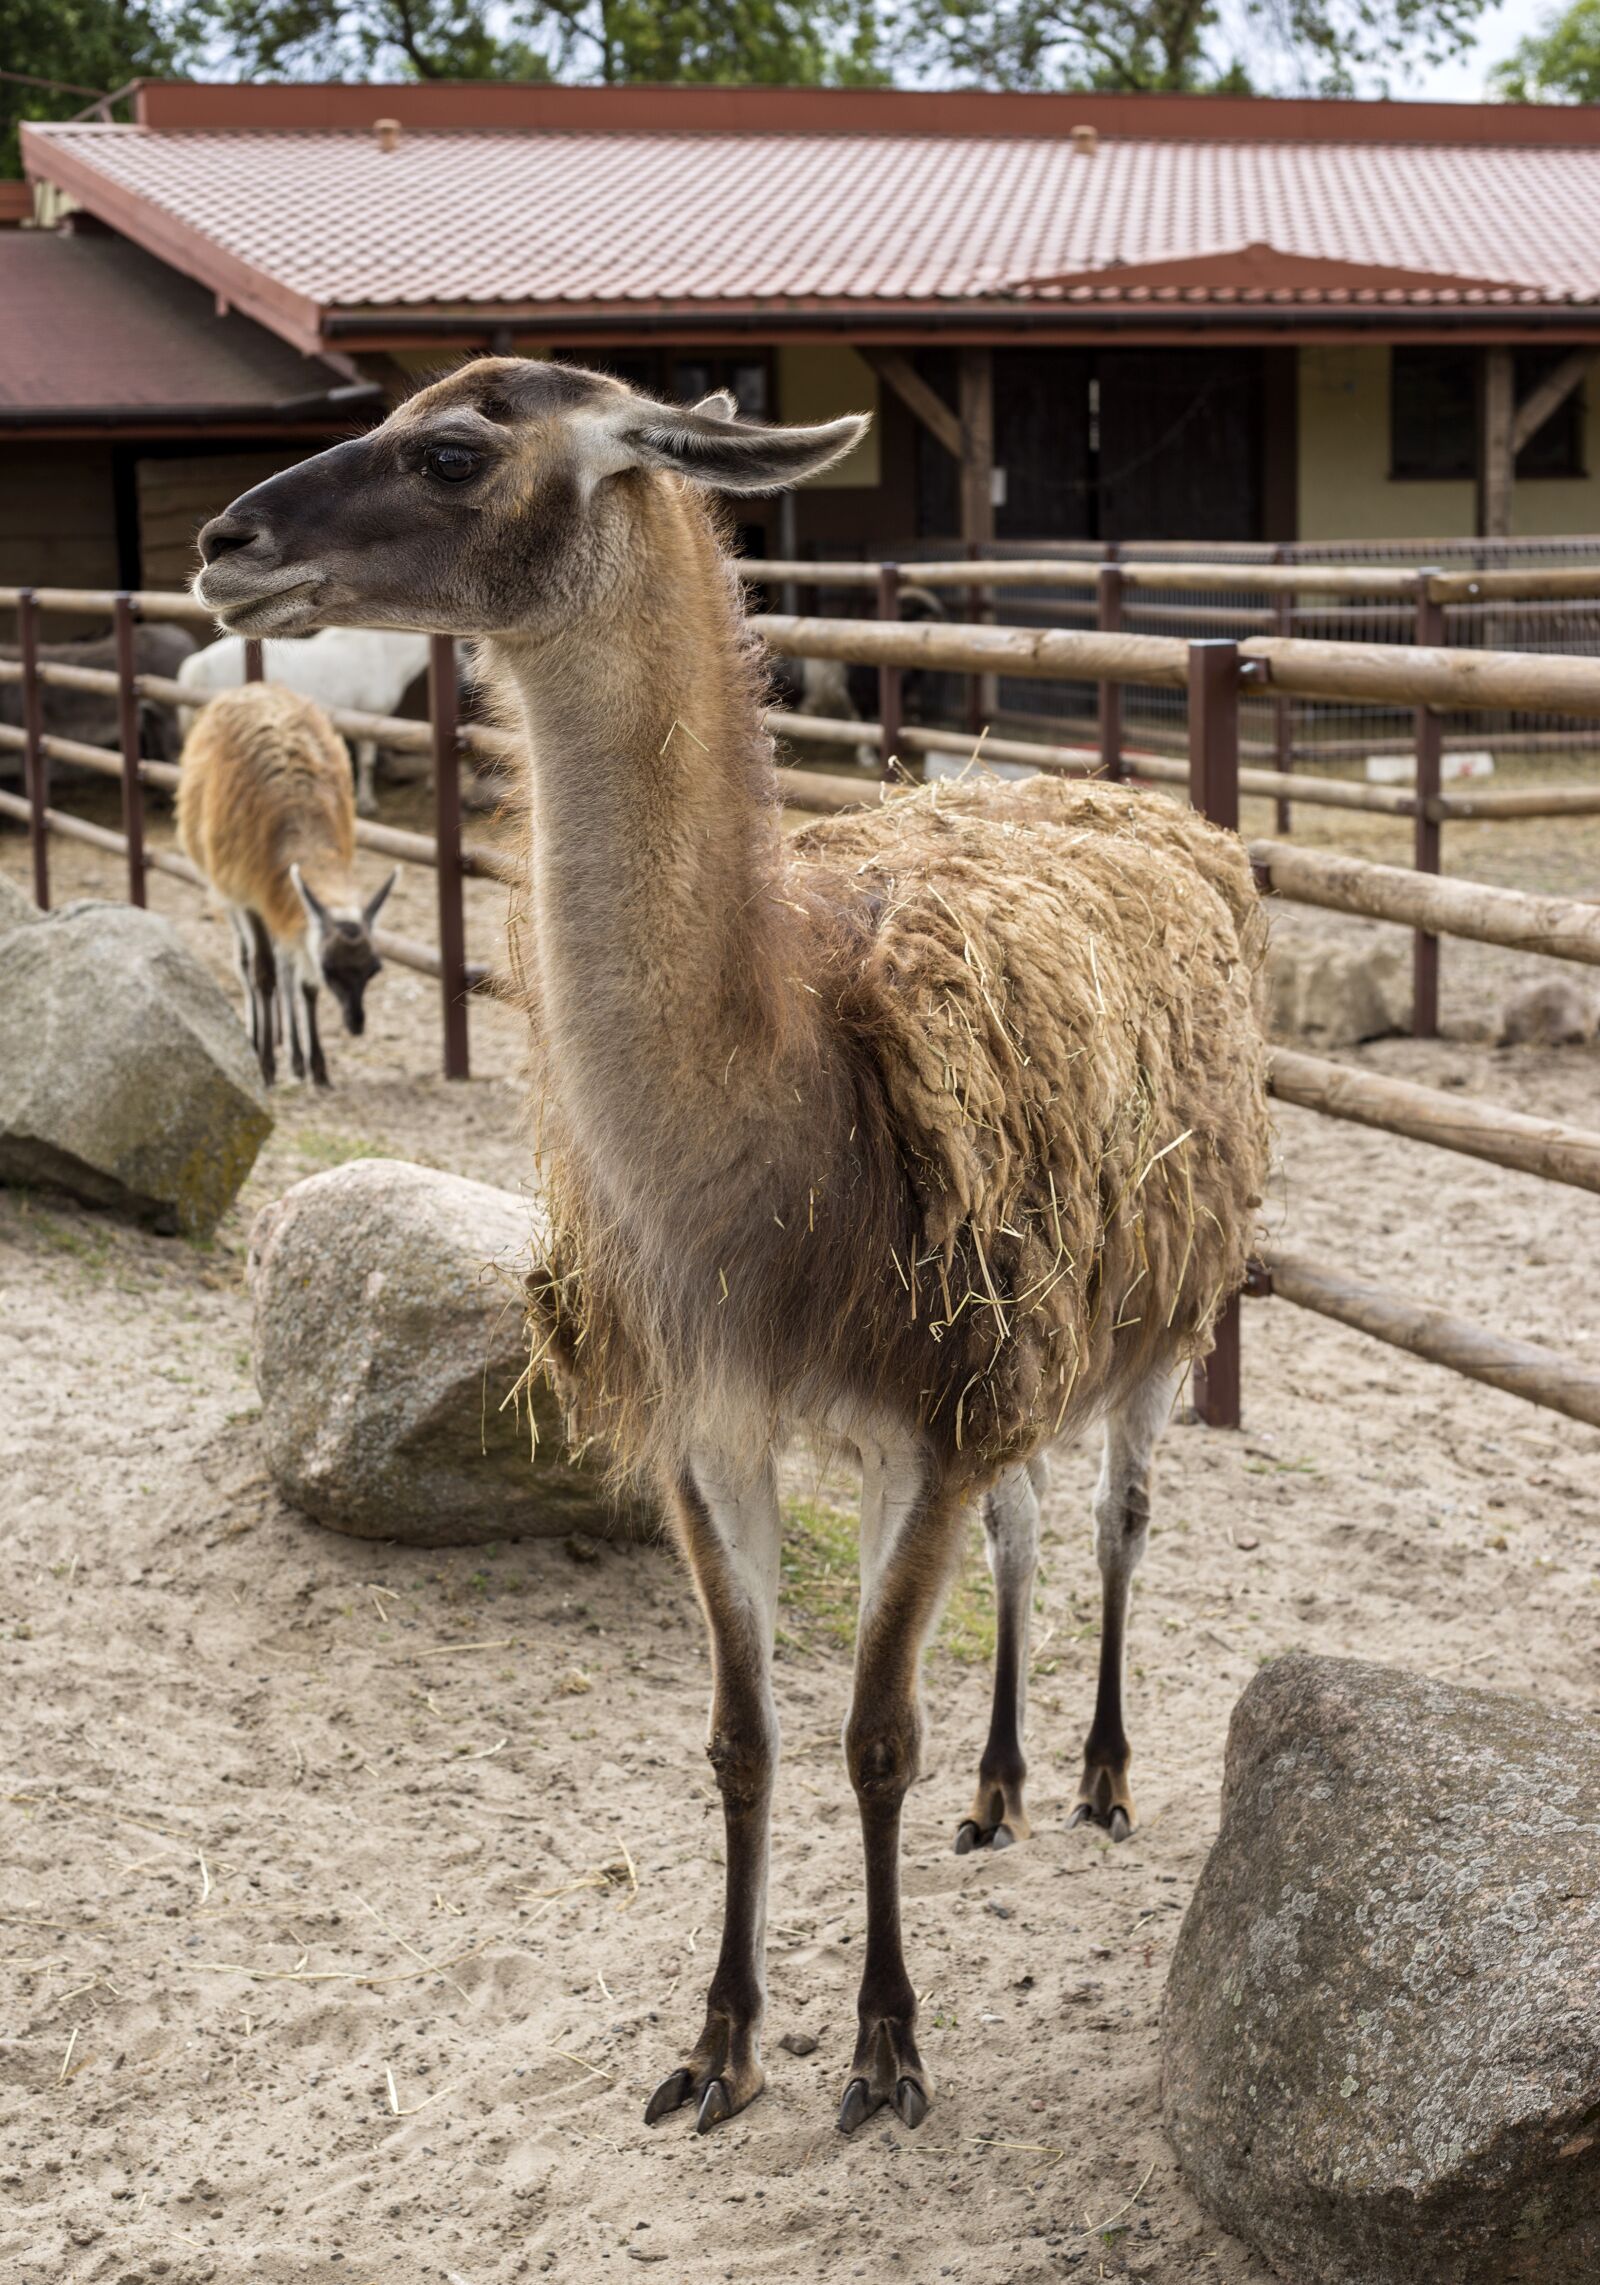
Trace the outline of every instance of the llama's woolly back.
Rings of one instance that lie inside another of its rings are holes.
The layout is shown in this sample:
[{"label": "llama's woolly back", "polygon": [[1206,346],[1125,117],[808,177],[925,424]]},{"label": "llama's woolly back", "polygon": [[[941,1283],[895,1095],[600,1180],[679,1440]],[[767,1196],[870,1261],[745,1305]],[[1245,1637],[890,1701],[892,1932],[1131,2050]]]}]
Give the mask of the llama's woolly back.
[{"label": "llama's woolly back", "polygon": [[[1239,1283],[1265,1185],[1269,1133],[1257,1001],[1266,927],[1241,845],[1158,795],[1042,780],[938,785],[807,829],[790,843],[779,891],[812,917],[816,1006],[832,1049],[831,1101],[850,1104],[848,1167],[829,1198],[805,1199],[800,1232],[778,1167],[761,1216],[715,1235],[721,1266],[739,1259],[754,1310],[683,1227],[681,1293],[701,1295],[700,1325],[644,1306],[632,1273],[629,1232],[606,1220],[557,1152],[551,1178],[566,1227],[535,1317],[584,1416],[627,1461],[661,1460],[664,1440],[697,1420],[719,1370],[785,1411],[780,1386],[804,1400],[839,1391],[865,1412],[907,1387],[921,1390],[920,1420],[954,1466],[977,1475],[1099,1412],[1161,1359],[1203,1349],[1217,1306]],[[819,1089],[791,1123],[825,1119]]]}]

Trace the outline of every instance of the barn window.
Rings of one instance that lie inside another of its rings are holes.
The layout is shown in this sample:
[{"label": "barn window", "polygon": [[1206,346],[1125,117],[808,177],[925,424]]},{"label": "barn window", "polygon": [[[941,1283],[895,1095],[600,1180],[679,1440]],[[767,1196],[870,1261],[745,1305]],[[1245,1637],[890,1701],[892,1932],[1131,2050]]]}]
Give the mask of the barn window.
[{"label": "barn window", "polygon": [[[1391,373],[1391,476],[1397,479],[1472,479],[1477,471],[1478,353],[1475,349],[1440,346],[1394,348]],[[1575,388],[1516,457],[1517,478],[1584,476],[1584,391]],[[1568,352],[1559,348],[1515,351],[1515,401],[1521,405]]]}]

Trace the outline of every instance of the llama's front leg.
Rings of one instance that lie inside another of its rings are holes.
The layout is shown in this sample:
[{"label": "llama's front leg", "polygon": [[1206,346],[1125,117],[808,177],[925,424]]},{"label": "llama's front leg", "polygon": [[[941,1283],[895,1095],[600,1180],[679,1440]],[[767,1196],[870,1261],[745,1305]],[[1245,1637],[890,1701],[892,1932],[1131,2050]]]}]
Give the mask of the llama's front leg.
[{"label": "llama's front leg", "polygon": [[778,1752],[778,1728],[770,1672],[777,1597],[781,1524],[774,1469],[769,1459],[754,1481],[733,1481],[725,1471],[697,1460],[676,1491],[676,1521],[708,1623],[713,1671],[713,1694],[708,1751],[722,1796],[725,1821],[725,1911],[720,1950],[708,1993],[704,2028],[687,2062],[659,2084],[645,2111],[647,2125],[695,2098],[700,2133],[745,2107],[766,2084],[758,2050],[765,1999],[765,1928],[770,1809]]},{"label": "llama's front leg", "polygon": [[918,1770],[921,1730],[919,1675],[921,1656],[961,1545],[965,1511],[935,1476],[925,1455],[909,1444],[896,1451],[863,1451],[862,1602],[853,1697],[845,1732],[846,1758],[862,1825],[867,1913],[866,1951],[858,2000],[858,2040],[837,2121],[847,2134],[888,2103],[908,2126],[919,2126],[929,2107],[932,2087],[915,2042],[916,2000],[903,1955],[899,1893],[899,1846],[903,1799]]},{"label": "llama's front leg", "polygon": [[1141,1384],[1107,1420],[1103,1463],[1094,1502],[1097,1552],[1102,1576],[1102,1630],[1096,1704],[1086,1744],[1082,1781],[1070,1824],[1094,1823],[1108,1830],[1114,1842],[1127,1839],[1135,1824],[1135,1811],[1126,1776],[1131,1756],[1123,1722],[1122,1687],[1124,1646],[1131,1580],[1146,1547],[1150,1514],[1149,1471],[1153,1449],[1171,1412],[1176,1384],[1172,1374],[1160,1370]]},{"label": "llama's front leg", "polygon": [[271,938],[261,918],[253,912],[248,915],[253,950],[254,1004],[256,1012],[256,1047],[264,1084],[270,1088],[276,1083],[275,1026],[277,1007],[277,967]]},{"label": "llama's front leg", "polygon": [[1042,1457],[1014,1466],[992,1487],[985,1501],[986,1552],[996,1598],[996,1653],[991,1721],[971,1813],[956,1830],[955,1851],[961,1855],[982,1847],[1003,1848],[1029,1836],[1032,1828],[1022,1799],[1026,1769],[1023,1742],[1031,1597],[1037,1561],[1040,1494],[1047,1479]]}]

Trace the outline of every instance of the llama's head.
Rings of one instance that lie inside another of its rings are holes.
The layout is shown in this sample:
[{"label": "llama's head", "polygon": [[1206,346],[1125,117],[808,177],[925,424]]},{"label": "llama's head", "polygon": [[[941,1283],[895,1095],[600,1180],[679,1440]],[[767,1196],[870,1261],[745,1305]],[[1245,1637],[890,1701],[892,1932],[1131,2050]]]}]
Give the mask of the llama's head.
[{"label": "llama's head", "polygon": [[757,494],[781,490],[827,467],[860,439],[867,417],[851,415],[817,427],[760,427],[736,419],[732,400],[719,394],[692,408],[665,406],[608,377],[553,363],[487,358],[472,362],[408,400],[377,428],[298,465],[246,493],[202,530],[196,596],[230,628],[246,635],[301,635],[326,626],[379,626],[455,635],[538,634],[570,625],[601,600],[631,560],[659,489],[683,477],[721,492]]},{"label": "llama's head", "polygon": [[365,1029],[364,996],[366,987],[382,965],[373,942],[373,931],[382,908],[399,875],[396,867],[363,907],[346,911],[331,909],[304,879],[297,863],[290,868],[291,879],[306,916],[308,949],[317,971],[339,1005],[347,1033],[359,1036]]}]

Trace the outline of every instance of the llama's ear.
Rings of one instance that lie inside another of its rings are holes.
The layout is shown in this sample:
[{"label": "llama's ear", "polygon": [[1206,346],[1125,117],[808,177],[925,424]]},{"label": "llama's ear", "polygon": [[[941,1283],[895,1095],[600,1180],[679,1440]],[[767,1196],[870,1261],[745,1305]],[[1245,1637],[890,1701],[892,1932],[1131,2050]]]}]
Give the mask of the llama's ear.
[{"label": "llama's ear", "polygon": [[736,398],[730,390],[719,389],[698,400],[691,408],[694,413],[729,422],[736,417],[738,409]]},{"label": "llama's ear", "polygon": [[870,426],[870,415],[855,413],[815,427],[764,427],[709,413],[698,407],[681,410],[651,406],[629,425],[627,440],[636,463],[665,468],[713,488],[739,494],[759,494],[784,490],[826,469],[854,447]]},{"label": "llama's ear", "polygon": [[298,863],[292,863],[289,869],[292,884],[309,918],[324,925],[329,922],[329,913],[316,894],[304,880]]},{"label": "llama's ear", "polygon": [[367,903],[363,911],[364,922],[369,931],[374,925],[384,905],[400,876],[400,867],[396,866]]}]

